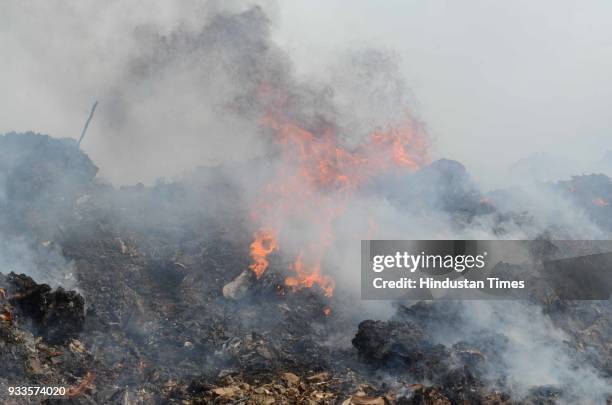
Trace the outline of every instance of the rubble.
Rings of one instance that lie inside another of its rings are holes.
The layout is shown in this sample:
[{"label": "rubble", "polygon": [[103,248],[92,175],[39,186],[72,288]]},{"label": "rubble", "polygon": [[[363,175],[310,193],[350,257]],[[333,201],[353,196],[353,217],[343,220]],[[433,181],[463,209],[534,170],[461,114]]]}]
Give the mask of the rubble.
[{"label": "rubble", "polygon": [[[77,352],[72,352],[66,347],[68,336],[74,336],[82,325],[77,324],[83,317],[70,315],[82,313],[82,298],[73,292],[57,291],[49,291],[48,286],[38,285],[27,277],[12,274],[1,277],[0,282],[8,292],[0,305],[4,306],[6,311],[16,314],[12,322],[0,322],[0,361],[3,365],[3,371],[0,375],[0,385],[3,390],[2,398],[7,400],[7,387],[27,383],[31,385],[65,387],[68,395],[74,397],[79,397],[82,403],[93,403],[88,395],[93,373],[86,371],[93,363],[91,353],[83,347]],[[75,309],[68,309],[71,305],[57,305],[69,302],[57,297],[72,297]],[[77,380],[79,375],[86,375],[80,385]]]},{"label": "rubble", "polygon": [[[229,404],[237,403],[252,404],[302,403],[307,404],[337,404],[338,394],[334,381],[328,381],[330,384],[323,384],[310,382],[306,379],[295,376],[297,380],[288,381],[284,379],[273,380],[265,383],[249,383],[237,377],[227,377],[222,381],[223,385],[215,387],[205,388],[205,394],[203,400],[210,403]],[[178,387],[173,394],[179,398],[183,395],[180,391],[184,390],[193,392],[199,389],[195,383],[187,387]]]},{"label": "rubble", "polygon": [[[40,177],[50,184],[62,184],[64,175],[83,176],[60,198],[50,189],[56,218],[41,215],[47,205],[10,203],[10,214],[2,213],[3,223],[15,234],[45,245],[42,253],[55,246],[73,271],[78,291],[43,284],[31,273],[24,275],[0,269],[0,321],[0,399],[6,403],[6,386],[17,384],[65,386],[72,396],[64,399],[70,403],[239,403],[374,404],[553,403],[569,396],[567,387],[537,386],[522,399],[508,383],[504,354],[513,338],[493,330],[477,330],[452,341],[441,340],[462,327],[462,308],[450,302],[399,303],[390,319],[362,319],[346,313],[355,300],[337,291],[331,299],[315,288],[296,291],[284,287],[283,257],[270,257],[270,267],[258,281],[248,269],[251,231],[245,218],[249,215],[236,197],[237,191],[229,182],[199,183],[192,178],[189,187],[180,182],[116,189],[95,182],[95,166],[70,142],[53,140],[31,134],[23,138],[28,147],[23,162],[12,157],[0,165],[13,187],[37,187]],[[537,302],[547,318],[567,335],[566,344],[577,364],[589,364],[607,379],[612,374],[610,302],[557,302]],[[466,216],[490,215],[492,207],[481,207],[479,197],[461,173],[451,176],[442,175],[455,167],[451,162],[434,169],[442,184],[450,183],[449,198],[462,198],[468,208]],[[0,156],[17,147],[18,134],[0,140]],[[543,242],[541,255],[551,259],[557,248]],[[202,203],[220,198],[229,204],[209,204],[209,211],[201,210]],[[31,159],[44,161],[30,168]]]},{"label": "rubble", "polygon": [[24,316],[31,320],[35,333],[40,335],[47,343],[55,344],[64,342],[77,337],[83,328],[84,320],[84,300],[79,294],[72,291],[66,291],[61,287],[53,291],[47,284],[38,285],[28,276],[10,273],[6,278],[0,276],[0,283],[8,296],[8,300],[15,309],[17,316]]}]

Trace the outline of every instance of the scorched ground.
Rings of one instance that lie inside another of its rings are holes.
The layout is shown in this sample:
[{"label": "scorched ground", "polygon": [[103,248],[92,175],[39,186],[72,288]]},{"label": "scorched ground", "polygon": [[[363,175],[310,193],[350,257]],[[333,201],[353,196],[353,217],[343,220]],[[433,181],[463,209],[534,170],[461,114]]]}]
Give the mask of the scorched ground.
[{"label": "scorched ground", "polygon": [[[0,138],[0,170],[7,189],[1,214],[4,266],[0,280],[0,393],[3,403],[186,403],[269,404],[276,403],[411,404],[516,403],[537,404],[586,402],[601,387],[585,384],[516,386],[510,350],[516,337],[496,329],[495,325],[475,327],[465,333],[465,316],[475,309],[471,304],[424,302],[396,304],[394,316],[381,320],[360,318],[354,314],[355,298],[337,289],[331,298],[322,284],[299,289],[287,284],[287,267],[296,259],[277,252],[268,256],[270,266],[261,274],[247,272],[246,289],[240,299],[225,298],[223,288],[252,266],[252,218],[227,173],[241,168],[200,169],[180,181],[115,188],[96,180],[96,166],[70,141],[30,133],[5,135]],[[588,368],[596,381],[609,381],[612,370],[610,301],[581,303],[547,297],[523,305],[526,311],[538,311],[537,319],[565,334],[563,350],[575,372]],[[528,213],[497,212],[471,185],[461,164],[441,160],[407,176],[407,184],[421,176],[441,184],[448,199],[442,209],[456,218],[456,226],[486,216],[493,217],[500,236],[508,226],[533,222]],[[585,176],[573,179],[575,198],[581,200],[587,213],[609,230],[610,205],[591,203],[596,198],[610,198],[612,185],[607,177]],[[68,395],[64,399],[8,396],[8,386],[66,386]],[[567,183],[547,185],[567,194]],[[455,341],[441,339],[442,334],[461,336]]]}]

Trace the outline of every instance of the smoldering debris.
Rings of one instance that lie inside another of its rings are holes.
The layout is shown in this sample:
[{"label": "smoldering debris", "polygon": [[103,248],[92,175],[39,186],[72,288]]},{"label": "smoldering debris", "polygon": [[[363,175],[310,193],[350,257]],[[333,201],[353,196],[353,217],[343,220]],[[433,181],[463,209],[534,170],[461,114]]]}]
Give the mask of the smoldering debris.
[{"label": "smoldering debris", "polygon": [[[20,151],[10,167],[22,167],[36,156],[38,170],[4,170],[7,184],[31,183],[41,177],[55,186],[48,194],[62,223],[46,220],[46,197],[38,194],[25,211],[11,194],[12,204],[5,206],[21,215],[16,222],[7,213],[3,232],[34,241],[43,238],[58,249],[65,263],[70,263],[79,292],[50,287],[36,281],[36,262],[21,263],[20,269],[33,276],[10,274],[0,277],[0,359],[6,366],[0,377],[1,388],[17,383],[68,386],[74,401],[81,403],[289,403],[402,404],[606,402],[612,361],[609,350],[610,301],[574,302],[555,299],[513,304],[433,302],[399,305],[390,319],[367,319],[358,311],[352,311],[356,297],[340,288],[330,299],[317,287],[295,290],[285,284],[286,259],[280,251],[270,256],[269,269],[259,280],[250,275],[247,289],[233,299],[224,298],[224,288],[250,267],[249,246],[252,232],[247,205],[240,200],[240,183],[226,174],[241,170],[239,165],[233,168],[201,169],[179,181],[115,189],[96,180],[92,162],[72,143],[31,134],[11,136],[11,151]],[[501,233],[515,213],[498,211],[494,204],[483,210],[478,191],[468,191],[467,215],[461,214],[455,226],[490,218]],[[465,195],[466,177],[464,169],[445,177],[445,196]],[[535,253],[547,261],[559,251],[551,237]],[[65,176],[81,176],[57,199]],[[518,333],[529,324],[539,332],[531,338]],[[53,163],[57,156],[69,156],[70,165]],[[516,376],[535,372],[530,383]],[[44,144],[48,151],[38,156],[36,152]],[[458,166],[445,163],[446,172]],[[244,170],[255,170],[256,160]],[[218,205],[211,203],[220,199],[229,203]],[[412,176],[429,176],[427,171]],[[552,363],[543,368],[544,359]]]},{"label": "smoldering debris", "polygon": [[23,316],[32,321],[32,333],[41,337],[47,343],[61,344],[78,337],[83,328],[84,318],[84,300],[79,294],[73,291],[67,291],[60,287],[53,292],[47,284],[37,285],[30,277],[10,273],[2,283],[4,293],[11,305],[17,310],[12,318]]},{"label": "smoldering debris", "polygon": [[[95,163],[71,140],[30,133],[0,136],[0,363],[0,399],[7,401],[8,386],[48,385],[65,387],[71,403],[284,403],[399,404],[611,403],[610,301],[574,302],[542,294],[527,302],[418,302],[374,307],[362,303],[355,291],[355,240],[367,234],[386,238],[539,239],[542,247],[532,254],[543,261],[558,259],[559,239],[610,239],[612,184],[606,175],[587,175],[560,182],[482,193],[462,163],[444,159],[431,161],[424,126],[405,103],[411,97],[394,54],[374,49],[351,53],[322,83],[300,79],[287,54],[272,40],[270,19],[262,7],[214,1],[201,7],[176,6],[177,18],[167,21],[167,7],[146,8],[117,2],[110,8],[61,8],[57,19],[31,18],[31,14],[47,17],[48,7],[11,7],[9,16],[29,15],[9,28],[21,32],[34,20],[66,40],[50,43],[33,75],[54,77],[47,92],[60,105],[53,113],[82,107],[84,94],[100,97],[101,107],[84,145],[118,188],[102,182]],[[265,271],[252,274],[254,235],[275,227],[286,233],[264,251]],[[83,76],[77,94],[65,82],[77,73]],[[91,46],[66,46],[68,39],[85,37]],[[47,122],[64,122],[65,113]]]}]

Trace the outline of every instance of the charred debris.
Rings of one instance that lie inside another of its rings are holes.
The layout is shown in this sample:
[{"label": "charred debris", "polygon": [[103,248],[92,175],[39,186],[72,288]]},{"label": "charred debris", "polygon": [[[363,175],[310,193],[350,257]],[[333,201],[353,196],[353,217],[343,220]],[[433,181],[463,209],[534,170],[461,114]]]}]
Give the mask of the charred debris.
[{"label": "charred debris", "polygon": [[[0,271],[0,393],[3,403],[27,403],[27,399],[5,396],[11,384],[68,386],[67,403],[105,403],[334,404],[524,404],[582,403],[580,394],[570,386],[541,385],[518,391],[510,382],[505,349],[512,337],[492,329],[473,330],[454,342],[442,342],[438,335],[462,329],[462,308],[441,301],[399,304],[390,320],[355,319],[344,311],[352,302],[340,292],[329,300],[316,288],[295,292],[287,289],[274,265],[260,280],[247,279],[239,298],[224,296],[224,288],[248,268],[250,231],[247,211],[223,168],[200,170],[180,181],[116,188],[97,181],[97,168],[73,140],[57,139],[31,133],[0,136],[1,215],[3,267]],[[536,303],[548,320],[567,334],[566,350],[577,369],[587,363],[607,382],[612,374],[610,301],[584,303],[545,299]],[[484,215],[493,217],[501,234],[507,222],[529,221],[526,213],[497,212],[493,204],[472,185],[464,168],[457,162],[439,161],[411,176],[426,176],[429,182],[418,182],[413,178],[396,178],[394,182],[441,185],[445,191],[438,207],[455,216],[457,226]],[[574,195],[591,217],[610,229],[611,208],[604,203],[612,197],[610,178],[592,174],[549,186]],[[383,191],[400,204],[408,195],[393,195],[394,185]],[[434,191],[411,188],[422,197]],[[48,404],[60,399],[45,398]],[[25,254],[33,259],[22,262]]]}]

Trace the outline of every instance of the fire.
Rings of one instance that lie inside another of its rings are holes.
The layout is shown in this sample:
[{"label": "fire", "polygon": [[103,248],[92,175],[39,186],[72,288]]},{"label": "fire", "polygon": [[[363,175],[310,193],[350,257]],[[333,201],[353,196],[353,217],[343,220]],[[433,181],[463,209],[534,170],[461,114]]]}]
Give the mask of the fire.
[{"label": "fire", "polygon": [[255,233],[254,240],[251,244],[250,248],[253,261],[249,268],[256,274],[257,280],[261,277],[268,266],[269,263],[267,257],[271,253],[275,250],[278,246],[274,232],[269,229],[262,229]]},{"label": "fire", "polygon": [[310,288],[317,283],[323,290],[325,295],[329,297],[333,296],[333,290],[335,285],[333,280],[328,276],[321,274],[321,266],[318,262],[308,268],[303,263],[302,258],[302,254],[300,254],[294,263],[290,268],[296,273],[296,276],[288,276],[285,280],[285,284],[291,288],[296,289],[305,287]]},{"label": "fire", "polygon": [[376,175],[393,170],[398,171],[415,171],[428,162],[426,138],[418,124],[408,115],[403,123],[373,132],[365,142],[354,148],[345,148],[334,127],[322,127],[313,132],[286,117],[283,111],[287,96],[268,87],[262,87],[262,95],[273,100],[261,122],[264,129],[271,131],[280,150],[282,168],[264,187],[259,208],[252,214],[260,226],[249,249],[252,261],[250,268],[259,279],[269,265],[268,256],[279,247],[278,241],[283,239],[283,234],[294,234],[296,229],[302,229],[298,224],[306,224],[305,228],[317,230],[314,234],[305,232],[300,238],[295,260],[289,267],[291,275],[285,278],[285,284],[292,289],[310,288],[316,285],[321,288],[326,296],[332,296],[335,282],[322,272],[322,263],[335,238],[334,220],[340,216],[352,194],[362,185]]},{"label": "fire", "polygon": [[609,202],[606,200],[600,197],[596,197],[598,198],[593,199],[593,204],[597,206],[602,207],[609,206]]}]

